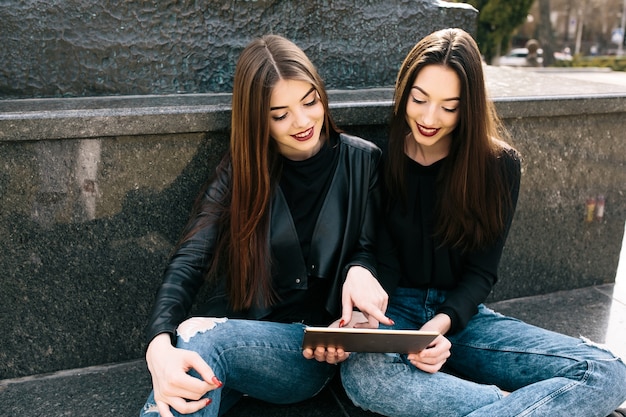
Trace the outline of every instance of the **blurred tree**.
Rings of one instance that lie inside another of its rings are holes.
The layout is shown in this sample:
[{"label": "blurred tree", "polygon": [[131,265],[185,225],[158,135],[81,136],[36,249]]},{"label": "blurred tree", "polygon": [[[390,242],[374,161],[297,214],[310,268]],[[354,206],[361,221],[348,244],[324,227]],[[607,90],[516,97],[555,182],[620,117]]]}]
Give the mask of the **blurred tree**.
[{"label": "blurred tree", "polygon": [[539,0],[540,25],[539,26],[539,40],[543,50],[543,66],[551,66],[554,62],[555,41],[550,18],[551,11],[550,6],[550,0]]},{"label": "blurred tree", "polygon": [[456,2],[461,2],[469,4],[476,8],[479,12],[477,26],[477,33],[476,40],[484,57],[487,62],[491,62],[493,58],[500,56],[502,52],[508,49],[511,37],[515,30],[517,28],[526,21],[530,9],[535,0],[453,0]]}]

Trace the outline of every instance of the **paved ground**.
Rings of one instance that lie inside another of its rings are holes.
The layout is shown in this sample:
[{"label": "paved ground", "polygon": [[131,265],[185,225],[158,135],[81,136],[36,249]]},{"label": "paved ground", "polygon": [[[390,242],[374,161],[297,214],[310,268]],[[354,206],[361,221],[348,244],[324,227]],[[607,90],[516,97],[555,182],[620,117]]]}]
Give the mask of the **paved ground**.
[{"label": "paved ground", "polygon": [[626,86],[626,72],[622,71],[610,71],[603,69],[593,69],[577,68],[567,69],[549,68],[548,71],[561,77],[565,77],[570,79],[579,80],[583,82],[587,82],[591,81],[600,83],[616,85],[622,86]]}]

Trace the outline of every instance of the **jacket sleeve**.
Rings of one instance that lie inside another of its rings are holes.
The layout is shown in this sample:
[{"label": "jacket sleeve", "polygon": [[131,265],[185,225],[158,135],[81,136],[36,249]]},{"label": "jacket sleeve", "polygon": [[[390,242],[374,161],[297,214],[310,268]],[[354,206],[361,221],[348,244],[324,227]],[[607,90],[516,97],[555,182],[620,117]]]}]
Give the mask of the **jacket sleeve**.
[{"label": "jacket sleeve", "polygon": [[229,194],[230,184],[230,177],[229,168],[219,170],[216,177],[203,192],[200,206],[193,215],[185,229],[185,234],[192,232],[190,236],[179,244],[171,257],[164,273],[163,281],[157,293],[155,301],[146,330],[146,336],[148,344],[159,333],[169,333],[175,344],[175,331],[178,325],[188,317],[195,297],[203,283],[205,275],[212,261],[218,234],[218,222],[223,212],[224,202]]},{"label": "jacket sleeve", "polygon": [[[498,240],[489,247],[463,256],[462,263],[462,277],[456,288],[450,292],[446,300],[439,308],[437,312],[446,314],[451,318],[452,324],[449,334],[453,334],[465,328],[470,319],[477,313],[478,305],[485,301],[497,281],[497,275],[499,264],[506,240],[513,218],[519,194],[521,171],[521,163],[518,154],[511,150],[504,153],[502,158],[504,162],[504,171],[508,179],[510,194],[511,207],[506,219],[506,223],[504,231]],[[435,256],[448,256],[447,254],[439,253]]]},{"label": "jacket sleeve", "polygon": [[379,165],[381,157],[381,150],[374,147],[369,155],[370,160],[368,164],[364,164],[369,169],[362,173],[361,177],[356,179],[358,181],[364,181],[363,177],[367,178],[367,189],[363,196],[362,206],[364,211],[360,233],[356,247],[343,270],[343,279],[344,281],[351,266],[361,266],[369,270],[373,276],[377,277],[375,250],[377,238],[377,224],[380,220],[380,202]]},{"label": "jacket sleeve", "polygon": [[402,275],[397,250],[387,228],[387,223],[381,219],[378,226],[378,236],[376,252],[377,256],[377,270],[378,274],[377,278],[381,285],[389,295],[392,295],[399,283],[399,280]]}]

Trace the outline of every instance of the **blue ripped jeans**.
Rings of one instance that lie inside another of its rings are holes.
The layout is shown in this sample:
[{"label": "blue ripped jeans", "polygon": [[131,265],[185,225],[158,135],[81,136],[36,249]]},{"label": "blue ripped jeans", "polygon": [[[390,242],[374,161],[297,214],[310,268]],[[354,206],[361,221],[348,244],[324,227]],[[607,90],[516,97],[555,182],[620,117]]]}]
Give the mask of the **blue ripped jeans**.
[{"label": "blue ripped jeans", "polygon": [[[480,305],[479,310],[463,331],[448,338],[452,344],[451,355],[444,370],[431,375],[417,369],[406,360],[406,355],[389,354],[354,353],[340,366],[343,385],[348,395],[357,406],[391,417],[466,416],[474,417],[555,416],[606,417],[626,399],[626,364],[611,353],[586,341],[545,330],[502,315]],[[434,316],[437,306],[445,300],[446,291],[399,288],[390,299],[387,315],[395,322],[395,329],[417,329]],[[510,391],[507,397],[501,390]]]},{"label": "blue ripped jeans", "polygon": [[[303,358],[301,346],[304,326],[300,324],[286,324],[260,321],[204,318],[210,322],[215,321],[206,331],[187,333],[186,337],[178,337],[177,347],[195,351],[206,361],[220,381],[224,384],[222,388],[208,392],[204,397],[213,400],[210,404],[198,412],[187,416],[195,416],[212,417],[224,414],[244,394],[265,401],[278,404],[286,404],[298,402],[315,396],[330,380],[339,367]],[[139,416],[154,417],[159,415],[152,391]],[[193,370],[190,374],[199,377]],[[180,415],[172,409],[174,416]]]}]

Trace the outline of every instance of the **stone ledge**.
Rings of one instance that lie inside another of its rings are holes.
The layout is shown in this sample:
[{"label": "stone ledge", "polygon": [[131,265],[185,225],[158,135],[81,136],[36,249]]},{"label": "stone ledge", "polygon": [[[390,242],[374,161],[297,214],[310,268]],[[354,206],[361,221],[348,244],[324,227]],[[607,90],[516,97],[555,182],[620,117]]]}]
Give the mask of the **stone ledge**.
[{"label": "stone ledge", "polygon": [[[131,96],[50,99],[0,100],[0,141],[38,140],[169,134],[224,131],[229,128],[231,95],[227,93],[210,94]],[[486,66],[486,76],[490,93],[502,118],[536,117],[626,112],[626,86],[589,82],[584,83],[560,76],[556,73],[536,72],[518,69]],[[333,115],[340,126],[385,124],[391,111],[393,88],[373,88],[354,90],[329,90],[329,98]]]}]

